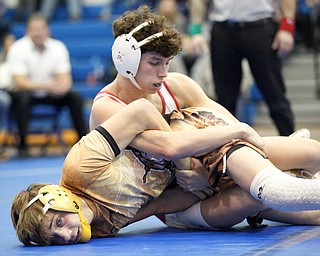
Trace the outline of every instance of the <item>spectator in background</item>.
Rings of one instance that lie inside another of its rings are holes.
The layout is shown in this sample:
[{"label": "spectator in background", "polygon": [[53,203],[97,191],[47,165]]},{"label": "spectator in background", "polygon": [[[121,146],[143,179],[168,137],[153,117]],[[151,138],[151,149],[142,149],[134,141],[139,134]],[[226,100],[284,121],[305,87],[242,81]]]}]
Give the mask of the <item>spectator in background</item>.
[{"label": "spectator in background", "polygon": [[302,41],[304,45],[307,50],[313,49],[318,50],[319,34],[318,29],[319,31],[320,23],[319,15],[320,9],[320,0],[298,0],[297,3],[296,26],[297,31],[301,37]]},{"label": "spectator in background", "polygon": [[[65,0],[69,16],[70,21],[79,21],[82,17],[82,1],[80,0]],[[54,14],[54,12],[57,6],[58,2],[62,2],[57,0],[53,0],[47,1],[49,0],[43,0],[40,5],[40,12],[48,19],[46,20],[51,20]]]},{"label": "spectator in background", "polygon": [[[211,44],[210,44],[212,68],[218,102],[234,114],[236,113],[236,107],[240,92],[240,86],[242,75],[242,70],[241,65],[242,59],[247,59],[253,76],[257,85],[260,90],[269,109],[270,115],[274,122],[280,135],[288,135],[294,132],[294,117],[289,100],[286,96],[286,89],[281,70],[281,58],[285,57],[293,48],[294,44],[294,31],[296,0],[278,0],[280,1],[254,0],[238,1],[234,0],[222,1],[216,1],[212,0],[209,15],[210,19],[213,23],[211,34]],[[205,16],[208,11],[207,1],[203,0],[189,0],[191,24],[189,33],[193,35],[194,49],[197,54],[209,54],[206,40],[201,34],[201,26],[206,17]],[[278,2],[280,8],[279,12],[281,16],[278,29],[273,19],[275,14],[278,9]]]},{"label": "spectator in background", "polygon": [[31,107],[37,104],[50,104],[59,107],[66,106],[68,107],[76,130],[80,138],[87,133],[87,126],[84,118],[83,105],[83,99],[75,92],[71,90],[72,85],[71,68],[69,53],[65,45],[61,42],[50,37],[50,30],[46,19],[40,14],[32,14],[27,21],[26,35],[14,43],[9,50],[8,55],[8,62],[12,77],[16,90],[12,92],[13,106],[16,113],[20,139],[19,150],[21,158],[28,155],[26,140]]},{"label": "spectator in background", "polygon": [[[0,159],[2,158],[5,152],[4,145],[5,141],[6,143],[7,130],[8,124],[8,120],[11,103],[11,99],[9,94],[1,88],[2,85],[0,84]],[[2,73],[1,69],[2,69],[0,66],[0,74]]]},{"label": "spectator in background", "polygon": [[22,22],[26,20],[30,14],[35,12],[38,10],[40,2],[40,0],[19,0],[15,11],[15,20],[18,22]]},{"label": "spectator in background", "polygon": [[0,39],[8,31],[12,23],[12,21],[8,14],[8,10],[6,5],[3,0],[0,0]]},{"label": "spectator in background", "polygon": [[115,0],[104,0],[104,5],[100,13],[100,19],[102,20],[106,20],[111,19],[113,15],[120,15],[125,11],[137,8],[141,5],[146,4],[153,8],[157,5],[158,0],[123,0],[119,1]]},{"label": "spectator in background", "polygon": [[[5,145],[7,140],[6,139],[7,135],[8,119],[11,103],[11,99],[9,94],[5,91],[0,88],[0,159],[5,158]],[[1,67],[0,69],[0,74],[1,72]]]},{"label": "spectator in background", "polygon": [[112,16],[112,7],[115,2],[115,0],[106,0],[104,5],[100,13],[100,18],[103,20],[107,20],[111,18]]},{"label": "spectator in background", "polygon": [[9,48],[13,43],[17,39],[12,33],[8,32],[2,34],[1,39],[1,43],[2,51],[0,55],[0,141],[3,143],[0,143],[0,157],[5,153],[3,144],[6,142],[6,138],[8,131],[8,127],[9,117],[11,106],[11,98],[9,93],[12,89],[12,83],[11,76],[8,69],[8,65],[6,59]]},{"label": "spectator in background", "polygon": [[158,0],[158,9],[159,13],[164,15],[169,22],[183,35],[182,40],[182,50],[172,61],[170,65],[170,72],[177,72],[185,74],[190,76],[190,70],[195,60],[193,56],[191,40],[187,33],[187,29],[188,23],[187,17],[180,11],[179,0]]},{"label": "spectator in background", "polygon": [[177,30],[183,35],[182,40],[182,51],[171,61],[169,72],[178,72],[190,76],[200,84],[202,88],[205,92],[210,98],[214,98],[213,85],[213,81],[210,68],[208,64],[210,64],[209,59],[205,56],[196,56],[192,49],[192,43],[191,38],[188,34],[188,9],[186,5],[185,1],[179,0],[159,0],[157,7],[159,13],[164,15],[169,22],[174,25]]}]

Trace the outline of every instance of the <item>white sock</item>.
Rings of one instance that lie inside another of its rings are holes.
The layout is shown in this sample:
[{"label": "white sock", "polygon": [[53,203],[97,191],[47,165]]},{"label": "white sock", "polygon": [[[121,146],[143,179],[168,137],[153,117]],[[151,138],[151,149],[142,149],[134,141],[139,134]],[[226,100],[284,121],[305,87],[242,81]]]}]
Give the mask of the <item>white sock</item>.
[{"label": "white sock", "polygon": [[274,167],[270,167],[260,171],[253,180],[250,187],[250,193],[253,197],[262,202],[267,206],[275,210],[291,212],[309,210],[320,210],[320,180],[314,179],[304,179],[293,177],[282,172]]}]

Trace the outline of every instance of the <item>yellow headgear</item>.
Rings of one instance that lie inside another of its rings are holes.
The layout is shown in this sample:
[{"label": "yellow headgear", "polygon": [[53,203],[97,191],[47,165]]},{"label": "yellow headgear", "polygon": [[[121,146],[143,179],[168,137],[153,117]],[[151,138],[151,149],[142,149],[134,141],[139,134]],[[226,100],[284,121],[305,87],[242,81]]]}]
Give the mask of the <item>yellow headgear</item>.
[{"label": "yellow headgear", "polygon": [[82,205],[80,200],[77,196],[67,189],[61,186],[57,185],[48,185],[43,187],[39,190],[38,195],[31,200],[28,204],[26,208],[27,208],[39,199],[42,204],[44,205],[43,210],[44,215],[49,209],[59,211],[74,213],[78,213],[80,220],[82,228],[82,233],[81,237],[80,242],[86,242],[90,240],[91,236],[91,230],[90,225],[84,218],[82,214],[81,209]]}]

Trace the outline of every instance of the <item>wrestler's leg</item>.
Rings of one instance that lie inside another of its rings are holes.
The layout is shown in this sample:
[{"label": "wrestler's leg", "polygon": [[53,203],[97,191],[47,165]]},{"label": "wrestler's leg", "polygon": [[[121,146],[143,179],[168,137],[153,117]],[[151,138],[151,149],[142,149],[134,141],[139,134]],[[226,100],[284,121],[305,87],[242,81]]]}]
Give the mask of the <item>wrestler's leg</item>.
[{"label": "wrestler's leg", "polygon": [[[255,200],[247,193],[236,188],[224,191],[226,194],[220,194],[204,201],[201,206],[201,211],[205,220],[212,226],[218,228],[231,226],[240,222],[247,216],[252,215],[261,208],[266,207]],[[319,170],[320,143],[314,140],[296,138],[278,137],[266,138],[266,143],[270,158],[279,168],[287,169],[294,168],[306,168],[309,170]],[[259,217],[275,221],[293,224],[320,225],[320,211],[308,211],[289,213],[268,209],[267,211],[263,211]],[[258,163],[254,161],[255,157],[248,162],[254,165]],[[230,204],[221,202],[230,202],[233,201],[232,208]],[[232,190],[237,191],[238,192],[232,195]],[[219,203],[219,197],[224,199],[220,201]],[[228,165],[230,168],[230,163],[228,160]],[[241,205],[242,201],[246,204]],[[243,173],[247,176],[247,172]],[[225,215],[227,211],[229,215]]]},{"label": "wrestler's leg", "polygon": [[312,139],[282,137],[278,136],[276,137],[264,137],[269,158],[272,163],[278,168],[282,170],[297,169],[303,169],[309,172],[314,175],[316,173],[320,170],[320,142]]},{"label": "wrestler's leg", "polygon": [[286,174],[277,168],[267,159],[265,159],[255,151],[248,147],[242,147],[231,154],[227,161],[227,167],[229,176],[235,180],[239,186],[252,195],[252,196],[266,205],[270,208],[277,210],[290,212],[294,211],[313,210],[320,210],[320,180],[314,179],[299,179]]},{"label": "wrestler's leg", "polygon": [[312,211],[290,212],[283,212],[270,209],[267,209],[259,214],[259,218],[288,224],[301,225],[320,225],[320,211]]},{"label": "wrestler's leg", "polygon": [[299,225],[320,225],[320,211],[285,212],[278,211],[268,208],[260,202],[256,200],[248,193],[236,186],[224,190],[217,194],[203,201],[199,204],[197,203],[188,209],[186,210],[171,214],[167,214],[165,223],[171,227],[199,229],[226,229],[242,222],[246,217],[255,215],[259,212],[259,218],[283,223]]},{"label": "wrestler's leg", "polygon": [[201,202],[201,214],[204,219],[211,227],[216,228],[229,228],[243,221],[247,216],[254,215],[268,208],[265,205],[253,198],[250,194],[246,192],[238,186],[235,186],[230,188],[223,190],[219,193]]},{"label": "wrestler's leg", "polygon": [[320,225],[320,211],[283,212],[268,208],[260,202],[256,200],[248,193],[237,186],[222,191],[221,193],[205,200],[201,204],[201,214],[206,223],[212,227],[222,229],[229,228],[243,221],[246,217],[255,215],[260,211],[259,218],[272,221],[296,225]]},{"label": "wrestler's leg", "polygon": [[[301,138],[275,137],[267,137],[265,138],[267,148],[269,153],[269,159],[279,168],[285,170],[293,168],[300,168],[308,171],[313,174],[320,170],[319,164],[320,160],[320,144],[318,141],[309,139]],[[268,209],[260,213],[259,217],[263,219],[290,224],[303,225],[320,225],[320,211],[285,212],[277,211],[272,209]]]}]

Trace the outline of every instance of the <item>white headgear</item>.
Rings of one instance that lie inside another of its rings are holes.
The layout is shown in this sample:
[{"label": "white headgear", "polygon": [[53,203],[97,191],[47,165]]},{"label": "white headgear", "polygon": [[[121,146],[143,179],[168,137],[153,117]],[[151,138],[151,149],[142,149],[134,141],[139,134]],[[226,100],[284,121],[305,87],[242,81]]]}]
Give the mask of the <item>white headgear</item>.
[{"label": "white headgear", "polygon": [[140,62],[141,56],[141,51],[140,47],[157,38],[163,36],[163,32],[159,32],[150,36],[139,42],[133,37],[133,34],[144,27],[152,24],[154,21],[146,21],[135,28],[128,34],[123,34],[117,37],[114,42],[112,48],[112,58],[116,69],[120,75],[124,77],[129,78],[134,85],[141,90],[141,88],[138,84],[134,78],[136,76]]}]

